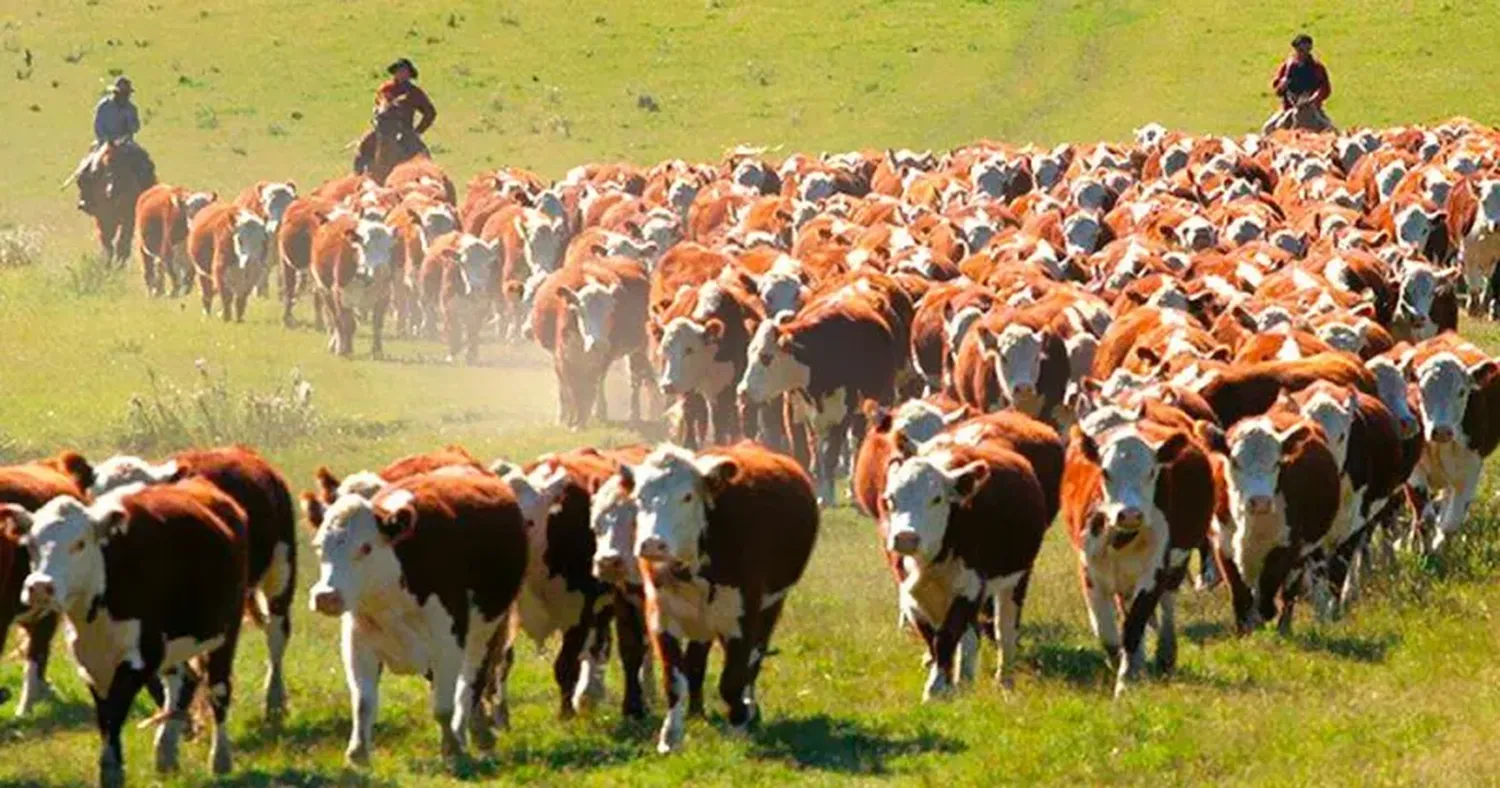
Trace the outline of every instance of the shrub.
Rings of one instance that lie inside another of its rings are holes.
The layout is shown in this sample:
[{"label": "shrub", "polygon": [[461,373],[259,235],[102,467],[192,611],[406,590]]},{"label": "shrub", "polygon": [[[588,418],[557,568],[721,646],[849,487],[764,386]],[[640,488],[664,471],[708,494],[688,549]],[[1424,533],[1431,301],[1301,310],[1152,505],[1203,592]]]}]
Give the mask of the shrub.
[{"label": "shrub", "polygon": [[190,387],[165,380],[153,369],[147,368],[149,391],[133,395],[128,402],[124,431],[118,442],[123,450],[143,454],[160,453],[189,446],[243,443],[264,449],[282,447],[308,439],[323,422],[311,401],[313,388],[295,368],[285,383],[264,391],[233,391],[227,372],[214,375],[201,360],[197,363],[198,375]]},{"label": "shrub", "polygon": [[83,297],[95,296],[104,293],[122,282],[123,268],[114,264],[102,254],[85,254],[80,255],[77,262],[65,268],[67,290],[76,296]]},{"label": "shrub", "polygon": [[35,264],[41,260],[43,237],[42,230],[21,226],[0,228],[0,269],[21,267]]}]

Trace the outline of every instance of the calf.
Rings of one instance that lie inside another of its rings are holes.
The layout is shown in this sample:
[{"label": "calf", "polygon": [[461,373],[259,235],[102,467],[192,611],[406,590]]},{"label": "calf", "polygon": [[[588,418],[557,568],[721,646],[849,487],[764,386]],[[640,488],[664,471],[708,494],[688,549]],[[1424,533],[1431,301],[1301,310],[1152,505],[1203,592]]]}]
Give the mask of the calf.
[{"label": "calf", "polygon": [[[510,648],[510,612],[520,589],[527,565],[527,541],[522,513],[511,487],[487,475],[419,474],[393,484],[371,500],[347,494],[328,506],[308,494],[303,498],[314,533],[313,545],[319,557],[320,577],[309,593],[312,610],[341,619],[343,657],[354,719],[346,759],[356,765],[367,764],[377,709],[378,686],[383,667],[399,675],[427,675],[431,686],[431,712],[439,726],[444,757],[460,756],[470,733],[482,749],[494,743],[488,719],[478,711],[496,658]],[[505,693],[507,670],[497,672],[495,722],[505,728],[509,717]]]},{"label": "calf", "polygon": [[381,222],[343,217],[328,222],[319,227],[313,239],[311,267],[315,285],[315,310],[326,313],[329,330],[328,350],[343,356],[352,355],[357,312],[362,311],[370,315],[372,331],[372,356],[379,359],[383,354],[383,324],[391,293],[392,263],[395,239],[389,227]]},{"label": "calf", "polygon": [[204,314],[210,315],[213,298],[216,294],[222,299],[222,316],[225,321],[243,322],[247,299],[264,275],[270,236],[264,221],[254,214],[232,205],[211,205],[197,215],[188,234],[188,251],[197,273]]},{"label": "calf", "polygon": [[1413,342],[1429,339],[1444,331],[1456,331],[1458,327],[1458,306],[1456,286],[1462,272],[1456,268],[1438,268],[1423,262],[1412,260],[1402,264],[1399,275],[1399,295],[1390,330],[1396,340]]},{"label": "calf", "polygon": [[[1110,658],[1117,661],[1116,698],[1139,676],[1145,661],[1144,635],[1147,623],[1158,619],[1157,663],[1163,672],[1174,670],[1176,657],[1175,596],[1186,574],[1189,557],[1206,540],[1215,504],[1213,471],[1206,452],[1188,431],[1141,420],[1095,436],[1075,428],[1069,445],[1062,500],[1069,536],[1078,555],[1085,597],[1092,626]],[[1125,612],[1123,638],[1116,622],[1116,609]]]},{"label": "calf", "polygon": [[432,244],[421,266],[419,278],[419,300],[426,314],[437,313],[440,317],[443,337],[448,349],[447,361],[454,362],[462,349],[468,364],[478,360],[479,335],[487,318],[491,314],[494,300],[490,290],[495,277],[498,250],[495,242],[486,242],[474,236],[451,234],[439,238]]},{"label": "calf", "polygon": [[249,595],[246,607],[267,633],[268,667],[265,685],[265,703],[268,716],[285,712],[286,693],[282,665],[291,630],[291,609],[295,588],[296,571],[295,508],[285,479],[260,455],[241,446],[217,449],[183,451],[158,464],[134,456],[117,455],[75,474],[81,486],[95,499],[130,485],[163,485],[190,478],[201,478],[215,485],[241,507],[246,515]]},{"label": "calf", "polygon": [[805,571],[817,536],[819,512],[810,477],[792,459],[751,443],[743,443],[695,455],[672,446],[662,446],[621,478],[636,502],[637,531],[634,552],[640,563],[646,594],[648,626],[661,664],[668,709],[658,740],[658,752],[669,753],[682,743],[689,690],[683,643],[720,641],[725,653],[719,688],[732,728],[744,731],[759,713],[755,699],[756,680],[787,595]]},{"label": "calf", "polygon": [[1230,586],[1236,622],[1242,634],[1277,616],[1277,594],[1281,597],[1279,628],[1284,635],[1290,632],[1294,605],[1308,554],[1315,550],[1333,523],[1339,504],[1339,468],[1320,427],[1310,420],[1284,413],[1249,418],[1231,427],[1226,436],[1213,427],[1202,430],[1218,454],[1213,458],[1217,495],[1213,534],[1221,571]]},{"label": "calf", "polygon": [[1500,365],[1469,343],[1439,338],[1416,348],[1408,360],[1408,375],[1415,380],[1425,440],[1423,451],[1410,481],[1422,505],[1417,513],[1420,530],[1430,530],[1430,547],[1436,550],[1462,527],[1478,489],[1484,459],[1500,444]]},{"label": "calf", "polygon": [[[737,440],[742,430],[735,401],[735,385],[744,374],[751,335],[758,324],[759,315],[740,290],[709,281],[692,292],[692,309],[679,315],[677,303],[665,310],[656,352],[660,366],[659,388],[664,396],[681,398],[685,417],[689,399],[701,398],[706,406],[714,443],[725,444]],[[683,417],[676,437],[677,443],[694,449],[707,439],[690,419]]]},{"label": "calf", "polygon": [[[54,498],[34,513],[12,504],[2,510],[12,537],[22,539],[30,554],[31,570],[24,583],[20,601],[33,611],[59,613],[68,618],[72,653],[93,696],[100,738],[99,781],[106,786],[124,784],[124,761],[120,733],[138,691],[159,676],[163,692],[154,757],[158,772],[176,769],[178,741],[200,677],[205,681],[215,724],[210,762],[215,775],[232,769],[226,722],[232,695],[231,674],[246,591],[245,512],[209,481],[195,479],[164,486],[122,489],[87,506],[71,494]],[[203,655],[202,674],[185,663]]]},{"label": "calf", "polygon": [[[996,678],[1006,687],[1012,686],[1020,616],[1033,566],[1048,524],[1043,491],[1027,459],[1002,447],[944,446],[893,461],[887,470],[883,504],[888,520],[883,547],[904,576],[900,581],[900,603],[904,617],[914,622],[926,643],[931,662],[923,694],[924,702],[948,694],[955,685],[972,677],[975,665],[969,637],[983,605],[993,598],[996,639],[1000,649]],[[962,662],[954,666],[960,643],[965,644]]]}]

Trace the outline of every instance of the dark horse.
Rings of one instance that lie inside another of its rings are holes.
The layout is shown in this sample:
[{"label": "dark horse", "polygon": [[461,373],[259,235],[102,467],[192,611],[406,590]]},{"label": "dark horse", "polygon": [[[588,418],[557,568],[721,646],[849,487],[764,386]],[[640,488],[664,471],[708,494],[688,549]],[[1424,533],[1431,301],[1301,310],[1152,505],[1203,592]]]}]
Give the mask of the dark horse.
[{"label": "dark horse", "polygon": [[393,169],[403,162],[416,157],[428,157],[428,150],[409,122],[409,115],[398,111],[406,97],[401,96],[390,102],[377,106],[374,116],[371,135],[373,148],[366,175],[382,185]]},{"label": "dark horse", "polygon": [[123,263],[129,257],[134,230],[136,205],[139,195],[157,182],[149,166],[143,165],[147,155],[144,150],[132,144],[108,141],[94,156],[93,163],[78,174],[79,208],[91,216],[95,221],[97,236],[107,260]]}]

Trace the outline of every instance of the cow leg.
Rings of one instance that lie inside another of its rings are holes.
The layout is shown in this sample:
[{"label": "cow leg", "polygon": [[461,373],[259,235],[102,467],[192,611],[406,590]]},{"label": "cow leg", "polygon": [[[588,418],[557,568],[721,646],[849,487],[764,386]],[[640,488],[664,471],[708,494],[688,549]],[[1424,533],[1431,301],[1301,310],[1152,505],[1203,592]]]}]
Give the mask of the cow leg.
[{"label": "cow leg", "polygon": [[1117,611],[1113,593],[1104,588],[1085,573],[1083,581],[1086,603],[1092,628],[1111,666],[1117,666],[1120,658],[1121,639],[1117,618]]},{"label": "cow leg", "polygon": [[671,635],[664,632],[653,633],[656,652],[661,664],[663,684],[667,707],[667,713],[659,733],[657,751],[661,754],[669,754],[680,745],[684,736],[689,687],[683,659],[684,655],[679,641]]},{"label": "cow leg", "polygon": [[147,249],[143,243],[140,249],[140,254],[145,288],[148,297],[155,297],[160,295],[158,284],[159,268],[159,262],[156,255]]},{"label": "cow leg", "polygon": [[283,661],[291,633],[291,610],[295,591],[296,567],[293,544],[283,542],[273,548],[271,561],[257,587],[258,602],[264,606],[267,614],[264,628],[267,641],[268,663],[264,688],[266,716],[273,719],[284,714],[286,703],[286,690],[283,675]]},{"label": "cow leg", "polygon": [[641,396],[643,390],[647,390],[651,383],[653,370],[644,349],[632,353],[626,357],[626,368],[629,385],[629,417],[632,422],[638,422],[642,421]]},{"label": "cow leg", "polygon": [[327,331],[327,321],[325,317],[325,311],[329,316],[330,320],[332,314],[330,301],[316,284],[312,288],[314,324],[315,330],[319,332]]},{"label": "cow leg", "polygon": [[[508,681],[510,673],[514,665],[514,651],[511,643],[506,642],[503,647],[498,649],[499,657],[493,673],[495,680],[492,716],[495,728],[508,731],[510,722],[508,700]],[[497,650],[492,649],[492,654]]]},{"label": "cow leg", "polygon": [[819,504],[823,507],[831,507],[836,505],[836,481],[837,467],[842,454],[843,442],[846,430],[842,423],[829,428],[820,437],[820,450],[816,468],[816,478]]},{"label": "cow leg", "polygon": [[712,427],[715,442],[720,445],[728,445],[739,439],[743,434],[733,386],[727,386],[715,395],[709,403],[709,420]]},{"label": "cow leg", "polygon": [[345,755],[346,761],[352,766],[367,766],[369,762],[373,723],[377,713],[381,664],[378,656],[355,629],[353,615],[347,613],[341,617],[342,636],[341,649],[350,694],[353,716],[350,739]]},{"label": "cow leg", "polygon": [[942,625],[933,635],[933,646],[934,663],[929,669],[929,677],[924,687],[923,703],[949,696],[953,689],[955,655],[962,638],[971,632],[978,609],[978,601],[957,594],[951,603]]},{"label": "cow leg", "polygon": [[282,320],[284,327],[290,328],[294,327],[296,322],[292,312],[297,288],[298,275],[296,270],[290,263],[283,261],[280,266],[281,278],[281,297],[283,308]]},{"label": "cow leg", "polygon": [[227,275],[224,271],[220,270],[215,272],[213,277],[214,285],[221,302],[221,317],[224,322],[231,322],[233,315],[232,309],[234,296],[234,292],[229,286]]},{"label": "cow leg", "polygon": [[595,608],[580,662],[577,682],[572,691],[571,703],[575,711],[586,712],[598,705],[606,693],[605,678],[611,644],[610,631],[614,611],[613,606],[603,597],[590,601],[590,608]]},{"label": "cow leg", "polygon": [[224,643],[208,654],[205,674],[209,701],[214,717],[213,741],[210,752],[210,768],[215,775],[227,774],[232,768],[232,756],[228,733],[227,719],[232,699],[232,670],[237,643],[239,622],[235,621],[232,631],[228,632]]},{"label": "cow leg", "polygon": [[705,708],[703,690],[706,678],[707,662],[712,643],[707,641],[690,641],[686,647],[683,660],[688,686],[688,715],[701,718],[705,715]]},{"label": "cow leg", "polygon": [[1433,551],[1440,549],[1445,542],[1459,531],[1466,520],[1478,487],[1483,466],[1482,459],[1475,455],[1464,458],[1464,466],[1460,471],[1460,478],[1445,493],[1431,545]]},{"label": "cow leg", "polygon": [[706,401],[697,391],[690,391],[682,395],[679,401],[679,420],[678,431],[679,445],[695,450],[703,445],[701,426],[708,416]]},{"label": "cow leg", "polygon": [[564,631],[562,642],[553,663],[553,674],[560,696],[559,719],[571,719],[576,711],[573,704],[573,692],[578,684],[580,669],[580,660],[591,633],[591,623],[585,615],[582,622],[575,624]]},{"label": "cow leg", "polygon": [[178,665],[162,673],[161,680],[163,695],[161,706],[161,720],[154,741],[155,770],[164,773],[175,771],[178,765],[178,745],[193,693],[196,687],[196,680],[186,665]]},{"label": "cow leg", "polygon": [[[456,759],[463,755],[462,729],[456,726],[455,702],[458,680],[464,660],[464,647],[455,640],[434,644],[435,652],[430,671],[430,712],[439,729],[441,754],[444,759]],[[451,633],[442,633],[444,641],[452,637]]]},{"label": "cow leg", "polygon": [[354,339],[357,327],[355,313],[353,309],[346,307],[340,307],[340,325],[339,329],[340,337],[340,355],[347,357],[352,356],[354,351]]},{"label": "cow leg", "polygon": [[724,643],[725,652],[724,665],[719,684],[720,697],[728,706],[728,720],[733,733],[744,734],[758,717],[755,686],[761,664],[769,648],[769,641],[784,604],[784,599],[777,601],[762,611],[747,611],[741,622],[743,637],[729,640]]},{"label": "cow leg", "polygon": [[643,668],[648,664],[646,660],[645,624],[641,608],[630,599],[625,591],[616,591],[614,596],[616,633],[619,643],[619,652],[625,686],[622,713],[628,719],[640,719],[645,716],[644,683]]},{"label": "cow leg", "polygon": [[1486,291],[1489,310],[1490,319],[1500,319],[1500,298],[1496,298],[1500,293],[1500,266],[1495,266],[1490,271],[1488,279],[1488,287]]},{"label": "cow leg", "polygon": [[1199,563],[1199,570],[1194,583],[1195,590],[1206,591],[1216,588],[1222,581],[1216,566],[1213,547],[1206,537],[1196,550]]},{"label": "cow leg", "polygon": [[[383,341],[383,334],[384,322],[388,305],[387,303],[382,302],[376,304],[371,312],[372,349],[371,354],[374,359],[380,359],[384,358]],[[352,345],[353,326],[351,326],[350,332]]]},{"label": "cow leg", "polygon": [[473,365],[478,363],[479,359],[480,338],[482,333],[485,317],[484,313],[478,310],[472,310],[472,313],[464,323],[466,348],[465,357],[466,363]]},{"label": "cow leg", "polygon": [[474,611],[470,614],[470,625],[462,651],[454,686],[451,732],[462,752],[468,734],[472,733],[476,745],[482,750],[492,749],[495,741],[487,720],[479,708],[490,654],[495,632],[509,627],[508,614],[503,614],[493,621],[486,621],[481,613]]},{"label": "cow leg", "polygon": [[1125,691],[1127,684],[1138,679],[1144,665],[1144,637],[1147,624],[1154,615],[1163,593],[1165,584],[1160,572],[1153,574],[1145,587],[1138,587],[1132,596],[1125,614],[1123,638],[1120,655],[1120,662],[1114,694],[1117,699]]},{"label": "cow leg", "polygon": [[1014,669],[1018,661],[1017,656],[1021,614],[1029,586],[1029,570],[1020,575],[1012,584],[1003,584],[994,591],[994,631],[998,646],[997,666],[995,678],[1005,690],[1014,689]]},{"label": "cow leg", "polygon": [[96,722],[101,738],[101,747],[98,763],[98,781],[101,786],[123,786],[125,781],[123,750],[120,739],[120,733],[136,695],[145,683],[146,670],[134,667],[128,662],[122,662],[117,667],[107,695],[102,697],[95,691],[91,690],[95,704]]},{"label": "cow leg", "polygon": [[215,293],[215,287],[214,280],[211,275],[205,274],[200,271],[197,276],[200,293],[203,315],[206,317],[212,317],[212,305]]},{"label": "cow leg", "polygon": [[1260,619],[1266,622],[1278,617],[1277,596],[1281,595],[1282,605],[1279,613],[1278,628],[1284,636],[1290,633],[1296,590],[1293,586],[1301,583],[1301,571],[1293,572],[1298,569],[1300,546],[1276,546],[1266,555],[1258,582],[1258,604]]},{"label": "cow leg", "polygon": [[59,617],[56,613],[48,613],[21,625],[27,637],[23,684],[15,712],[16,717],[27,716],[37,701],[51,694],[51,688],[45,679],[50,650],[50,645],[57,628]]}]

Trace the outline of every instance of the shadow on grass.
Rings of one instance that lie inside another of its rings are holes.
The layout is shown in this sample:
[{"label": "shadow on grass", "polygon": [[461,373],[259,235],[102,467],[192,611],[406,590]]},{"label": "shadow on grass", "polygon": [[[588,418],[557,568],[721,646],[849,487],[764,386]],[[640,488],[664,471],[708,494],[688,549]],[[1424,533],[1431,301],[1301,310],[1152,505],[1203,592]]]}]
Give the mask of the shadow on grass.
[{"label": "shadow on grass", "polygon": [[1226,640],[1234,636],[1234,631],[1225,623],[1221,621],[1195,621],[1183,627],[1182,632],[1184,637],[1191,642],[1201,647],[1216,642]]},{"label": "shadow on grass", "polygon": [[1294,633],[1288,640],[1301,650],[1309,652],[1321,652],[1352,661],[1375,664],[1385,662],[1391,649],[1402,641],[1398,633],[1385,633],[1377,635],[1360,635],[1332,634],[1316,631]]},{"label": "shadow on grass", "polygon": [[280,788],[286,786],[395,786],[401,784],[395,781],[378,779],[368,774],[349,769],[318,771],[303,769],[264,770],[253,768],[240,770],[223,780],[212,783],[216,785],[257,786]]},{"label": "shadow on grass", "polygon": [[14,700],[0,707],[0,739],[9,738],[13,733],[29,737],[41,736],[64,730],[94,730],[97,725],[92,701],[81,701],[60,696],[53,691],[36,705],[28,716],[19,718],[14,716]]},{"label": "shadow on grass", "polygon": [[642,756],[640,737],[602,739],[590,736],[566,737],[539,747],[508,747],[502,737],[499,753],[465,758],[451,767],[437,758],[424,760],[414,771],[436,775],[441,774],[463,781],[492,781],[520,767],[531,766],[551,770],[588,770],[614,766]]},{"label": "shadow on grass", "polygon": [[888,760],[900,756],[929,753],[954,754],[967,748],[958,740],[926,729],[913,736],[894,735],[867,727],[856,721],[818,715],[809,718],[780,720],[765,725],[752,733],[752,757],[789,760],[801,767],[853,774],[889,774]]},{"label": "shadow on grass", "polygon": [[[349,737],[351,721],[347,718],[325,716],[310,718],[294,717],[280,721],[260,715],[233,739],[236,750],[244,752],[260,752],[280,747],[321,746],[331,742],[343,743]],[[412,726],[400,716],[378,721],[376,731],[377,742],[383,737],[393,741],[412,734]],[[433,737],[435,746],[437,736],[434,732]]]}]

